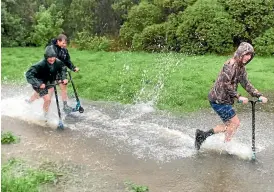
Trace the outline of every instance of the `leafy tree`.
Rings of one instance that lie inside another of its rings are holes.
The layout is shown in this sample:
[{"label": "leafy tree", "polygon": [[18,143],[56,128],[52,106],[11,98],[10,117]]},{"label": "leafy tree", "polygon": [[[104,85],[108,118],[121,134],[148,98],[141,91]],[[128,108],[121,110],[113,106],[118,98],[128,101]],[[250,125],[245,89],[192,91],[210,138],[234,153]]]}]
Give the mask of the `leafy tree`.
[{"label": "leafy tree", "polygon": [[61,28],[63,21],[61,13],[56,11],[56,6],[57,5],[53,4],[47,9],[43,6],[40,7],[39,10],[36,15],[36,20],[37,24],[34,27],[34,32],[33,32],[31,41],[37,45],[40,46],[45,46],[49,39],[56,36],[64,30]]},{"label": "leafy tree", "polygon": [[72,0],[72,2],[70,6],[70,11],[69,9],[68,17],[69,27],[71,31],[72,37],[75,37],[78,32],[82,32],[84,31],[90,33],[92,36],[94,33],[94,27],[95,23],[94,18],[95,17],[94,14],[95,10],[96,2],[95,0]]},{"label": "leafy tree", "polygon": [[[24,46],[28,44],[28,38],[31,30],[31,26],[29,26],[29,21],[31,24],[31,19],[27,20],[24,15],[19,14],[24,12],[23,11],[19,12],[18,10],[17,12],[18,6],[17,1],[13,0],[5,0],[1,2],[1,35],[2,37],[1,46],[7,47],[5,46]],[[15,8],[17,9],[12,9]]]},{"label": "leafy tree", "polygon": [[112,8],[114,11],[116,15],[116,19],[117,19],[120,21],[118,22],[121,26],[127,18],[129,10],[135,5],[139,4],[140,2],[140,0],[114,0],[113,5],[112,3]]},{"label": "leafy tree", "polygon": [[262,34],[266,30],[270,28],[270,27],[274,25],[274,1],[272,0],[252,0],[248,1],[230,0],[217,0],[225,7],[225,11],[231,15],[231,17],[244,27],[240,34],[236,37],[234,41],[238,44],[239,42],[243,40],[247,40],[251,41],[255,38]]},{"label": "leafy tree", "polygon": [[160,7],[163,11],[166,18],[169,14],[173,13],[177,13],[186,9],[186,7],[190,6],[195,3],[196,0],[153,0],[154,4]]}]

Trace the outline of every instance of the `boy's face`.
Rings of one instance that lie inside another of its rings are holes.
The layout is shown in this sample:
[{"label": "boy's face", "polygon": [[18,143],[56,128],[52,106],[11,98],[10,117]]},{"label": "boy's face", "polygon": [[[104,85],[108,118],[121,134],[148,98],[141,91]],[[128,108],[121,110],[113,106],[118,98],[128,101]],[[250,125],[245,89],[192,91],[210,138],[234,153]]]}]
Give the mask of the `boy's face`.
[{"label": "boy's face", "polygon": [[55,62],[56,58],[57,57],[50,57],[48,58],[47,59],[48,63],[53,64]]},{"label": "boy's face", "polygon": [[62,39],[64,40],[59,41],[58,39],[57,41],[57,45],[62,48],[65,48],[67,43],[66,40]]},{"label": "boy's face", "polygon": [[252,55],[251,54],[247,54],[243,56],[242,59],[242,63],[245,64],[251,59]]}]

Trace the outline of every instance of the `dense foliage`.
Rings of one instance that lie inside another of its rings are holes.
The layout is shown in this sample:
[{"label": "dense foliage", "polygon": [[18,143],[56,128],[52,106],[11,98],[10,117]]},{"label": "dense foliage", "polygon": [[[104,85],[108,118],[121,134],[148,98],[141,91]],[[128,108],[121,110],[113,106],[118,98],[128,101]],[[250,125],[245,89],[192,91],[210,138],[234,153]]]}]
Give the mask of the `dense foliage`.
[{"label": "dense foliage", "polygon": [[174,51],[192,54],[199,54],[212,53],[223,54],[230,53],[242,41],[248,41],[254,45],[257,53],[261,55],[273,55],[274,1],[268,0],[251,0],[247,3],[246,1],[230,0],[3,0],[1,3],[1,16],[2,20],[1,31],[2,39],[1,44],[3,47],[22,46],[42,46],[50,39],[62,32],[68,35],[74,46],[77,46],[82,49],[103,50],[115,50],[126,49],[150,51]]}]

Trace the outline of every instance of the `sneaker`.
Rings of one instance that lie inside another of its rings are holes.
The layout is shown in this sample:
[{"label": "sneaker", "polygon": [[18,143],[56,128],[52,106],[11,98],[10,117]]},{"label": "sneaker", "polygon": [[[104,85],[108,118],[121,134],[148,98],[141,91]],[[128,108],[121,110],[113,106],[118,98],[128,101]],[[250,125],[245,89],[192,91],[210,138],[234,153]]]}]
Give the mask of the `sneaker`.
[{"label": "sneaker", "polygon": [[25,101],[27,104],[31,104],[30,100],[29,99],[25,99]]},{"label": "sneaker", "polygon": [[198,129],[197,128],[195,135],[195,147],[198,151],[200,148],[200,147],[205,140],[206,139],[205,134],[205,132]]},{"label": "sneaker", "polygon": [[48,112],[44,112],[44,119],[46,123],[48,120]]},{"label": "sneaker", "polygon": [[67,105],[64,105],[63,110],[65,113],[69,113],[72,112],[73,108]]}]

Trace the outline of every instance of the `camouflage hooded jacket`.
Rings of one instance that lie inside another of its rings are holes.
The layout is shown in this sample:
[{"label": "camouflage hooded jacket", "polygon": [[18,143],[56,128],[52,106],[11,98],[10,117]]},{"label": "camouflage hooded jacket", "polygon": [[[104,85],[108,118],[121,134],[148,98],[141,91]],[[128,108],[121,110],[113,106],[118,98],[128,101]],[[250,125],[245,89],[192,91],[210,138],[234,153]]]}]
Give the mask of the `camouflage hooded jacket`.
[{"label": "camouflage hooded jacket", "polygon": [[[247,75],[245,65],[252,60],[254,53],[253,47],[249,43],[243,42],[239,46],[234,55],[233,59],[228,60],[224,65],[216,80],[214,85],[208,95],[208,99],[212,102],[223,104],[233,104],[235,98],[239,98],[240,94],[237,93],[237,89],[239,82],[245,90],[253,97],[259,97],[263,95],[257,91],[254,87],[249,81]],[[240,61],[242,56],[251,53],[252,55],[251,59],[247,63],[243,64]]]}]

